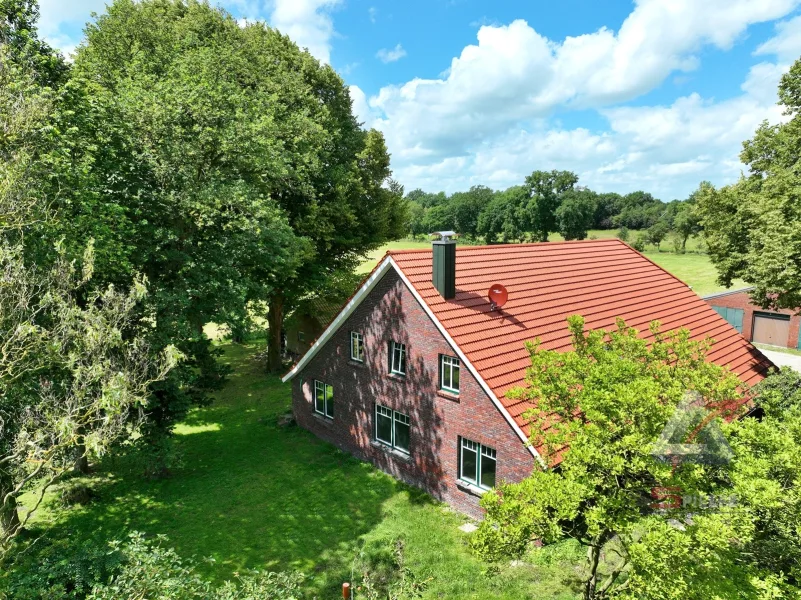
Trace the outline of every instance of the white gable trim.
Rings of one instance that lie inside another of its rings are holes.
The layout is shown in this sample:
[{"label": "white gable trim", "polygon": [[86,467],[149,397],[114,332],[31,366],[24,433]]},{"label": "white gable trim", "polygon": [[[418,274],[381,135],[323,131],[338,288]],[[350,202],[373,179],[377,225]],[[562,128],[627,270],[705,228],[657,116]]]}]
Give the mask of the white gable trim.
[{"label": "white gable trim", "polygon": [[361,303],[391,266],[396,266],[390,260],[388,256],[383,261],[367,280],[363,283],[361,287],[330,324],[323,333],[304,355],[291,371],[282,378],[282,382],[286,382],[291,379],[301,371],[305,366],[317,353],[322,347]]},{"label": "white gable trim", "polygon": [[415,288],[395,262],[391,256],[387,256],[373,273],[365,282],[334,320],[306,353],[292,370],[282,378],[282,382],[287,382],[300,372],[306,365],[319,351],[345,321],[363,301],[389,268],[393,268],[445,339],[454,350],[462,362],[473,376],[514,431],[536,459],[545,467],[545,462],[535,448],[529,444],[528,438],[479,373],[445,329]]},{"label": "white gable trim", "polygon": [[446,340],[454,350],[462,362],[477,381],[499,411],[504,417],[532,454],[544,468],[546,464],[542,457],[533,446],[529,444],[528,438],[488,385],[449,334],[405,275],[390,256],[388,258],[401,279],[414,296],[418,302]]}]

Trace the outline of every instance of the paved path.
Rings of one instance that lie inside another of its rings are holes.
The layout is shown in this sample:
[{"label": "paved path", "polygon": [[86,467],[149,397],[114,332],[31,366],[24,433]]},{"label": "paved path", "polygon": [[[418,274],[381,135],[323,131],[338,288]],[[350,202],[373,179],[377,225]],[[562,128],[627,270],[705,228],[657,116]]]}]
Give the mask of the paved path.
[{"label": "paved path", "polygon": [[797,371],[801,372],[801,356],[775,351],[760,349],[773,363],[780,367],[787,366]]}]

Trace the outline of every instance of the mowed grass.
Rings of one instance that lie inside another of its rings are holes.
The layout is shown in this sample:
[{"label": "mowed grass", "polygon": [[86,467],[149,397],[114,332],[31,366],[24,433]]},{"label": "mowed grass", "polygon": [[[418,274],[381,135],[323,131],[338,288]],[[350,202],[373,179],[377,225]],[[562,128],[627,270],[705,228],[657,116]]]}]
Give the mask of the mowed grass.
[{"label": "mowed grass", "polygon": [[[702,296],[722,291],[726,288],[717,283],[717,272],[707,254],[695,253],[699,245],[699,239],[690,237],[687,244],[687,254],[678,254],[667,250],[668,246],[667,242],[662,243],[662,250],[658,251],[652,245],[646,248],[644,255],[691,287],[698,295]],[[362,265],[359,270],[364,273],[369,272],[388,250],[396,250],[430,248],[430,241],[414,240],[399,240],[388,244],[373,252]],[[587,235],[600,239],[611,239],[617,237],[617,230],[590,230]],[[741,280],[734,280],[730,289],[735,289],[746,287],[746,283]],[[550,234],[549,241],[562,241],[562,237],[557,234]],[[630,231],[630,240],[635,239],[638,232]]]},{"label": "mowed grass", "polygon": [[354,559],[363,543],[404,538],[406,564],[419,579],[430,580],[424,598],[571,599],[577,597],[561,580],[576,567],[563,556],[566,545],[536,551],[532,561],[518,565],[504,564],[498,573],[473,555],[467,546],[468,536],[457,529],[467,519],[420,492],[408,487],[296,427],[280,428],[275,421],[290,408],[290,389],[276,377],[264,375],[253,355],[264,346],[262,342],[245,345],[223,344],[225,362],[235,368],[232,377],[210,407],[196,410],[177,429],[177,439],[185,463],[169,479],[155,480],[144,479],[135,463],[122,458],[100,464],[92,484],[101,493],[99,502],[55,512],[51,505],[40,512],[34,526],[52,536],[106,543],[136,530],[150,535],[165,534],[180,556],[214,559],[201,562],[205,575],[219,582],[247,569],[300,570],[307,574],[306,589],[308,598],[337,598],[342,581],[352,581]]}]

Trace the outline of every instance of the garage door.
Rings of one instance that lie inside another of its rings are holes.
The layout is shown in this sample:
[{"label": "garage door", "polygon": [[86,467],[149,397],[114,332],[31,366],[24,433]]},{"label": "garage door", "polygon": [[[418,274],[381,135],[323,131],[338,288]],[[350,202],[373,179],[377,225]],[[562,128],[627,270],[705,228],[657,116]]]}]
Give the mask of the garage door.
[{"label": "garage door", "polygon": [[785,315],[769,313],[755,313],[753,327],[753,341],[760,343],[786,347],[788,343],[790,324],[790,319],[789,315]]}]

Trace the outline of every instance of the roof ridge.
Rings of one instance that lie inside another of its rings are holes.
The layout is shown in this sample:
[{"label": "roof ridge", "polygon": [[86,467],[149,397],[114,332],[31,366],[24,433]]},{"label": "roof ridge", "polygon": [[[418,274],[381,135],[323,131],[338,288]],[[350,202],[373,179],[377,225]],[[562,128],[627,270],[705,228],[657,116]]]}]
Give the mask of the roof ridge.
[{"label": "roof ridge", "polygon": [[[494,244],[470,245],[465,245],[457,246],[457,250],[476,249],[474,250],[490,249],[513,248],[554,245],[571,244],[581,245],[582,244],[588,245],[592,243],[608,243],[619,242],[626,246],[625,242],[617,238],[601,238],[603,239],[568,240],[537,242]],[[386,254],[391,255],[431,252],[431,247],[427,248],[418,248],[391,250],[387,250]]]}]

